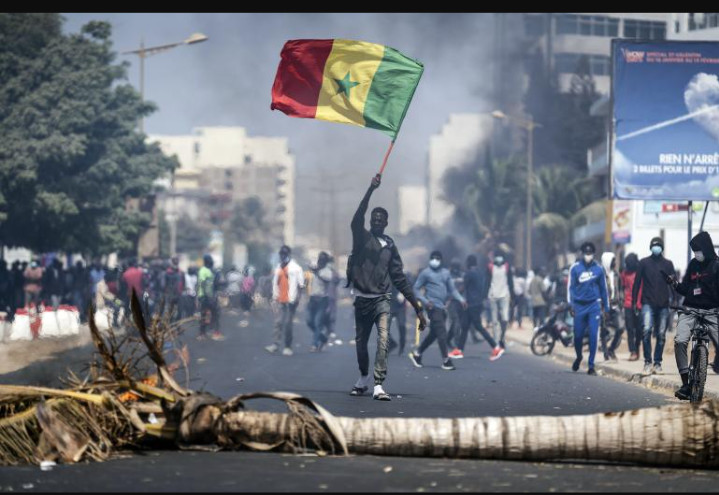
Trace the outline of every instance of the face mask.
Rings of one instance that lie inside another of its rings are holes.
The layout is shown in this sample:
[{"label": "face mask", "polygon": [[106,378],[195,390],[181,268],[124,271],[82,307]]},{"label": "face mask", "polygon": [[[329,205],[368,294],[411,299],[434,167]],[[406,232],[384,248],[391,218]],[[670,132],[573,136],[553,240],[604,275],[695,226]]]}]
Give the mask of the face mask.
[{"label": "face mask", "polygon": [[659,255],[662,253],[663,249],[661,246],[657,245],[651,247],[651,251],[653,255]]},{"label": "face mask", "polygon": [[498,256],[494,258],[495,264],[499,265],[503,263],[504,259],[502,256]]},{"label": "face mask", "polygon": [[694,252],[694,256],[699,262],[703,262],[705,259],[704,253],[701,251],[696,251]]},{"label": "face mask", "polygon": [[437,259],[431,259],[429,262],[429,266],[434,269],[438,268],[441,264],[441,261]]},{"label": "face mask", "polygon": [[588,264],[592,262],[594,258],[594,255],[592,254],[585,254],[584,257],[584,262]]}]

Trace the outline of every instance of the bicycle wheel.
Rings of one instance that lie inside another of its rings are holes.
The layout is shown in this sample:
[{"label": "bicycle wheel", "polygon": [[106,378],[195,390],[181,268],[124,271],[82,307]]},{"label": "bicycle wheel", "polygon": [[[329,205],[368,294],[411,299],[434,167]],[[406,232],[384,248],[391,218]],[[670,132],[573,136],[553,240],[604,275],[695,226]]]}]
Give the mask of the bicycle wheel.
[{"label": "bicycle wheel", "polygon": [[708,361],[708,351],[706,345],[697,345],[693,354],[693,379],[691,387],[690,403],[698,403],[702,400],[707,373]]},{"label": "bicycle wheel", "polygon": [[555,339],[550,333],[545,330],[543,330],[536,333],[532,338],[530,345],[530,347],[533,353],[538,356],[542,356],[551,353],[555,344]]}]

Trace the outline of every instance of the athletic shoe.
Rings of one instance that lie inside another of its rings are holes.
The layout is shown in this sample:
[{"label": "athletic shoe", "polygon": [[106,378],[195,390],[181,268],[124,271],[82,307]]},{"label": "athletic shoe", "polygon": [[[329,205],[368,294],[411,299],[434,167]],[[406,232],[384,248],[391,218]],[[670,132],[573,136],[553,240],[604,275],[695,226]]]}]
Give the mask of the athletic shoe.
[{"label": "athletic shoe", "polygon": [[662,373],[662,369],[661,364],[657,364],[659,363],[653,365],[652,372],[654,374],[660,374]]},{"label": "athletic shoe", "polygon": [[504,354],[505,350],[497,345],[491,352],[489,360],[491,361],[495,361],[501,357]]},{"label": "athletic shoe", "polygon": [[448,355],[449,357],[457,359],[461,359],[464,357],[463,354],[462,350],[458,349],[460,348],[455,348],[455,349],[451,351]]},{"label": "athletic shoe", "polygon": [[442,370],[454,370],[456,369],[452,362],[450,358],[447,358],[443,363],[441,367]]},{"label": "athletic shoe", "polygon": [[618,362],[618,359],[614,351],[609,351],[609,355],[611,360],[614,362]]},{"label": "athletic shoe", "polygon": [[588,375],[594,376],[598,375],[597,374],[594,368],[589,368],[588,371]]},{"label": "athletic shoe", "polygon": [[572,371],[576,372],[577,371],[579,370],[580,364],[583,358],[584,357],[577,357],[574,361],[572,365]]},{"label": "athletic shoe", "polygon": [[643,370],[644,374],[646,374],[648,375],[652,373],[653,367],[651,363],[645,363]]},{"label": "athletic shoe", "polygon": [[687,385],[683,385],[674,393],[675,397],[681,400],[690,400],[690,397],[691,389],[688,383]]},{"label": "athletic shoe", "polygon": [[270,353],[276,353],[279,348],[277,344],[272,344],[265,347],[265,350]]},{"label": "athletic shoe", "polygon": [[293,354],[293,352],[291,348],[287,347],[285,347],[282,352],[283,355],[286,356],[292,356]]},{"label": "athletic shoe", "polygon": [[374,388],[373,395],[373,399],[377,400],[386,401],[390,401],[391,399],[390,395],[383,390],[382,385],[375,385]]},{"label": "athletic shoe", "polygon": [[309,352],[314,353],[319,352],[319,351],[318,347],[314,346],[311,346]]},{"label": "athletic shoe", "polygon": [[420,354],[416,354],[414,351],[410,351],[408,355],[414,366],[418,368],[422,368],[423,366],[421,360],[421,356]]},{"label": "athletic shoe", "polygon": [[214,331],[211,337],[213,339],[211,340],[220,341],[221,341],[225,340],[225,336],[219,332],[218,331]]},{"label": "athletic shoe", "polygon": [[360,396],[364,394],[368,389],[368,387],[366,386],[359,387],[355,386],[353,386],[351,391],[350,394],[352,396]]}]

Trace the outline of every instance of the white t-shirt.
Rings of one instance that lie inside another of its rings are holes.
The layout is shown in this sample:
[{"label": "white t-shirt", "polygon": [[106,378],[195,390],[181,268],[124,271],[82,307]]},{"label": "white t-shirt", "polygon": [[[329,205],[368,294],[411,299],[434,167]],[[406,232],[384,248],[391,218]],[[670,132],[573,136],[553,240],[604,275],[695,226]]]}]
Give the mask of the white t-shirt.
[{"label": "white t-shirt", "polygon": [[509,297],[508,276],[504,265],[498,266],[495,264],[492,268],[492,275],[489,293],[489,298],[497,299]]}]

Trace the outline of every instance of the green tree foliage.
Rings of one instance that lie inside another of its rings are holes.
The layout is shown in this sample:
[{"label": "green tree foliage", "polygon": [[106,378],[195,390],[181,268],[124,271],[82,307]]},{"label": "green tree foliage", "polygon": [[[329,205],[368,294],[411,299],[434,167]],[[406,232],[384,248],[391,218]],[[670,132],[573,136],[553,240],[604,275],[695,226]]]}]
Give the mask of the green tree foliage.
[{"label": "green tree foliage", "polygon": [[62,250],[101,254],[117,251],[132,251],[143,228],[150,224],[148,214],[126,212],[126,198],[142,196],[152,191],[154,180],[177,166],[177,161],[163,155],[157,144],[145,144],[145,135],[136,131],[137,119],[152,113],[154,106],[141,101],[139,94],[126,82],[126,65],[115,63],[110,40],[111,26],[103,22],[90,22],[78,34],[61,34],[62,20],[58,14],[0,14],[0,103],[0,238],[5,245],[26,247],[39,251]]},{"label": "green tree foliage", "polygon": [[268,234],[270,227],[262,201],[255,196],[244,199],[234,205],[230,219],[230,234],[228,238],[233,242],[245,243],[248,250],[248,262],[257,267],[264,267],[272,253]]}]

